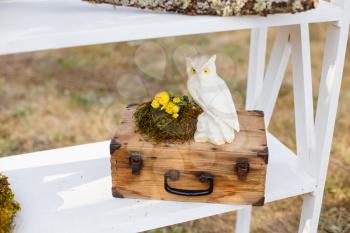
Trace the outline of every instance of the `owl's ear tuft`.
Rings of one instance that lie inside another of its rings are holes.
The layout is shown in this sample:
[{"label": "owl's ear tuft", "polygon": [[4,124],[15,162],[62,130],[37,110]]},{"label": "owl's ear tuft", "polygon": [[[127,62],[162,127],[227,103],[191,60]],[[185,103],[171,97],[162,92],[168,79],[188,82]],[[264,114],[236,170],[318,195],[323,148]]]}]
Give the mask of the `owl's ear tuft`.
[{"label": "owl's ear tuft", "polygon": [[215,54],[211,56],[209,60],[210,63],[215,63],[216,59],[216,54]]}]

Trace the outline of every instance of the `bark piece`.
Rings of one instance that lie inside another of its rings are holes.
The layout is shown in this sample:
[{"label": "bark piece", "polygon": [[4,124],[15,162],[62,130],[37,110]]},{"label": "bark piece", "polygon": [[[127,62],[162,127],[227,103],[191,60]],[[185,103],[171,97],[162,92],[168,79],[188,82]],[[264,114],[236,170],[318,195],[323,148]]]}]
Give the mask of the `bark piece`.
[{"label": "bark piece", "polygon": [[134,7],[144,9],[163,11],[173,12],[190,15],[217,15],[221,16],[256,15],[260,15],[265,16],[269,14],[282,13],[293,13],[300,12],[315,8],[319,0],[82,0],[93,3],[105,3],[117,6],[123,6]]}]

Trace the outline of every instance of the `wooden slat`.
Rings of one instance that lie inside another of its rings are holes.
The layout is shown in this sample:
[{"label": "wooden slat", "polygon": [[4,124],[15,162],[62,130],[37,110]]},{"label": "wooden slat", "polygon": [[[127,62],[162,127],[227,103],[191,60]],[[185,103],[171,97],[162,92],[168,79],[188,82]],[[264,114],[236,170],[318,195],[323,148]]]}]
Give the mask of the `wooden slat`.
[{"label": "wooden slat", "polygon": [[[321,212],[322,202],[331,148],[334,128],[337,110],[344,65],[349,29],[349,23],[344,21],[328,25],[326,41],[323,62],[322,72],[320,84],[315,123],[315,145],[312,149],[308,170],[317,180],[317,188],[312,195],[306,195],[304,198],[301,217],[301,222],[299,228],[299,233],[309,232],[313,233],[317,232],[319,218]],[[340,4],[343,3],[346,10],[350,9],[349,1],[336,1]]]},{"label": "wooden slat", "polygon": [[[237,204],[249,204],[258,202],[263,196],[266,170],[266,166],[261,160],[250,163],[251,168],[246,181],[239,181],[233,170],[234,162],[228,163],[226,167],[218,163],[212,164],[210,162],[199,161],[198,166],[196,158],[189,158],[190,162],[181,159],[175,160],[159,160],[151,161],[144,158],[144,165],[139,176],[132,176],[128,163],[128,154],[124,151],[112,157],[111,163],[117,166],[112,167],[112,185],[121,194],[129,198],[156,199],[182,201],[192,201]],[[208,183],[200,183],[196,177],[197,171],[209,171],[214,177],[214,192],[210,195],[198,197],[187,197],[179,196],[167,193],[164,189],[164,175],[169,169],[174,169],[180,171],[180,179],[175,182],[170,182],[171,187],[186,189],[208,189]],[[154,156],[160,157],[163,155],[155,153]]]},{"label": "wooden slat", "polygon": [[68,0],[12,0],[0,1],[0,54],[6,54],[76,46],[145,39],[223,31],[263,27],[330,21],[338,20],[343,13],[340,8],[326,2],[321,1],[317,9],[297,14],[281,14],[264,17],[257,16],[237,17],[187,16],[143,11],[135,9],[121,8],[116,8],[106,5],[95,6],[85,2]]},{"label": "wooden slat", "polygon": [[251,33],[249,55],[249,64],[247,84],[247,90],[245,110],[254,110],[259,99],[263,84],[265,65],[266,49],[268,28],[255,28],[251,29]]},{"label": "wooden slat", "polygon": [[314,121],[313,102],[312,79],[311,67],[310,48],[309,29],[308,24],[302,24],[300,25],[292,26],[291,31],[291,51],[293,75],[293,86],[294,98],[295,118],[296,136],[297,152],[300,166],[302,166],[308,171],[310,171],[306,168],[312,166],[310,160],[311,152],[314,146],[315,140]]},{"label": "wooden slat", "polygon": [[140,134],[136,134],[134,133],[136,129],[132,116],[135,110],[135,106],[134,108],[127,108],[119,126],[115,138],[123,144],[127,150],[137,150],[143,148],[164,148],[168,150],[174,150],[178,151],[182,150],[187,151],[213,151],[217,153],[226,152],[231,153],[234,151],[236,155],[256,156],[256,151],[262,151],[267,147],[265,132],[265,127],[262,113],[253,111],[239,111],[238,115],[241,131],[235,135],[234,143],[222,145],[217,147],[210,143],[195,143],[192,141],[187,143],[179,144],[160,143],[158,144],[146,141],[144,139]]},{"label": "wooden slat", "polygon": [[249,233],[250,231],[250,224],[252,216],[252,206],[247,206],[247,207],[237,210],[236,220],[235,233]]},{"label": "wooden slat", "polygon": [[269,60],[269,64],[266,73],[262,89],[261,94],[257,99],[255,109],[258,109],[264,111],[265,117],[264,117],[266,128],[268,128],[279,92],[285,73],[291,51],[291,47],[288,40],[290,32],[290,26],[277,27],[276,36]]}]

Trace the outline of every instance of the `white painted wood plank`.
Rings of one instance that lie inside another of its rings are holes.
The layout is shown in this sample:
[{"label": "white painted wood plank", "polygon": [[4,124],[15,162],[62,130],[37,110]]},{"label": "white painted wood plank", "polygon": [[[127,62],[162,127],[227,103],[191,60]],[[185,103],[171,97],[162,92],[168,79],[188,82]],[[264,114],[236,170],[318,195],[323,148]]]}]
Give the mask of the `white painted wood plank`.
[{"label": "white painted wood plank", "polygon": [[82,1],[64,0],[6,0],[0,2],[0,54],[7,54],[84,45],[135,40],[213,32],[272,26],[287,25],[302,23],[332,21],[338,20],[342,12],[340,8],[328,3],[321,1],[317,9],[297,14],[279,14],[266,17],[254,16],[240,17],[188,16],[165,13],[158,13],[118,7],[114,8],[108,5],[92,5]]},{"label": "white painted wood plank", "polygon": [[263,86],[260,97],[259,97],[255,107],[256,109],[264,111],[264,116],[265,124],[266,128],[268,128],[272,115],[285,73],[286,69],[289,59],[291,51],[291,47],[289,42],[290,26],[284,26],[282,27],[278,27],[276,32],[276,36],[269,60],[269,63],[264,80]]},{"label": "white painted wood plank", "polygon": [[[350,8],[350,1],[346,0],[331,0],[331,3],[344,9],[345,10],[344,13],[347,13],[348,13],[348,11]],[[349,14],[344,15],[346,14],[343,15],[344,18],[344,16],[348,18],[349,16]]]},{"label": "white painted wood plank", "polygon": [[268,134],[267,141],[268,139],[269,153],[269,163],[267,168],[267,172],[265,193],[265,202],[270,202],[274,201],[307,193],[313,192],[316,187],[316,180],[313,178],[300,167],[298,163],[297,156],[288,148],[280,142],[277,138],[270,134]]},{"label": "white painted wood plank", "polygon": [[315,141],[314,138],[314,120],[313,103],[312,80],[311,67],[310,48],[309,29],[308,24],[303,24],[299,25],[291,26],[291,50],[293,77],[293,86],[294,100],[295,118],[296,138],[298,161],[311,175],[310,167],[311,163],[311,152],[314,146]]},{"label": "white painted wood plank", "polygon": [[[263,84],[264,73],[265,67],[266,45],[267,41],[267,35],[268,29],[265,27],[261,28],[257,28],[251,29],[250,41],[249,60],[248,78],[247,83],[246,106],[245,105],[246,110],[254,110],[256,102],[257,102],[260,95]],[[250,229],[250,225],[252,210],[252,206],[248,206],[237,211],[236,233],[249,233]]]},{"label": "white painted wood plank", "polygon": [[331,149],[334,128],[337,110],[344,65],[349,28],[349,24],[344,24],[342,28],[334,24],[330,24],[328,27],[327,36],[323,61],[323,65],[317,107],[315,123],[316,141],[316,145],[312,160],[315,165],[315,177],[319,177],[321,183],[325,180],[329,157]]},{"label": "white painted wood plank", "polygon": [[252,214],[252,206],[247,206],[247,207],[237,210],[237,216],[236,220],[235,233],[249,233],[250,231],[250,225]]},{"label": "white painted wood plank", "polygon": [[[23,207],[16,220],[16,233],[44,233],[83,232],[87,233],[100,232],[131,232],[142,231],[226,212],[239,209],[246,206],[160,201],[153,201],[122,199],[113,198],[111,194],[111,183],[109,157],[109,141],[78,146],[7,157],[0,159],[0,169],[8,176],[17,199]],[[267,172],[266,195],[266,201],[270,202],[279,199],[313,191],[315,182],[302,171],[298,170],[296,156],[274,137],[268,134],[268,145],[270,149],[270,159]]]},{"label": "white painted wood plank", "polygon": [[316,233],[317,231],[319,218],[321,210],[324,188],[329,160],[336,117],[338,102],[343,71],[349,27],[348,22],[343,21],[336,24],[330,24],[328,27],[326,43],[324,53],[322,73],[319,92],[315,124],[316,145],[311,155],[311,164],[314,165],[312,170],[313,174],[317,179],[317,188],[313,194],[304,197],[299,233]]},{"label": "white painted wood plank", "polygon": [[265,67],[266,45],[267,41],[267,32],[268,32],[267,28],[256,28],[251,30],[251,35],[249,55],[249,64],[247,85],[246,108],[246,110],[255,110],[255,106],[260,96],[261,91],[263,84],[264,73]]}]

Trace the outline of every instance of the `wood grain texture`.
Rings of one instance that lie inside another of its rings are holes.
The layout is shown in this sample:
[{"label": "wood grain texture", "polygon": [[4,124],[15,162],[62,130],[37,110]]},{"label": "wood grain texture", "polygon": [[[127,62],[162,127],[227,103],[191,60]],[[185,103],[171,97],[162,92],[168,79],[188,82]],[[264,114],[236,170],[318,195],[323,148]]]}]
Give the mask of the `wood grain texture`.
[{"label": "wood grain texture", "polygon": [[[126,111],[114,139],[120,143],[121,147],[113,152],[111,156],[112,184],[113,195],[116,197],[139,198],[184,201],[192,201],[237,204],[254,204],[261,205],[264,195],[266,171],[267,165],[265,159],[261,154],[268,154],[264,121],[262,112],[252,111],[242,111],[238,113],[241,129],[233,143],[217,146],[207,143],[198,143],[192,142],[181,144],[157,144],[147,141],[135,131],[135,126],[132,117],[135,107],[129,107]],[[201,172],[206,172],[214,176],[214,192],[206,196],[188,197],[171,194],[164,190],[164,174],[170,170],[176,170],[180,172],[180,178],[176,181],[168,181],[171,187],[183,189],[208,189],[208,183],[200,183],[197,176]],[[132,175],[129,163],[129,152],[138,151],[142,153],[143,165],[139,176]],[[250,168],[246,179],[240,181],[234,168],[237,160],[247,157]]]}]

